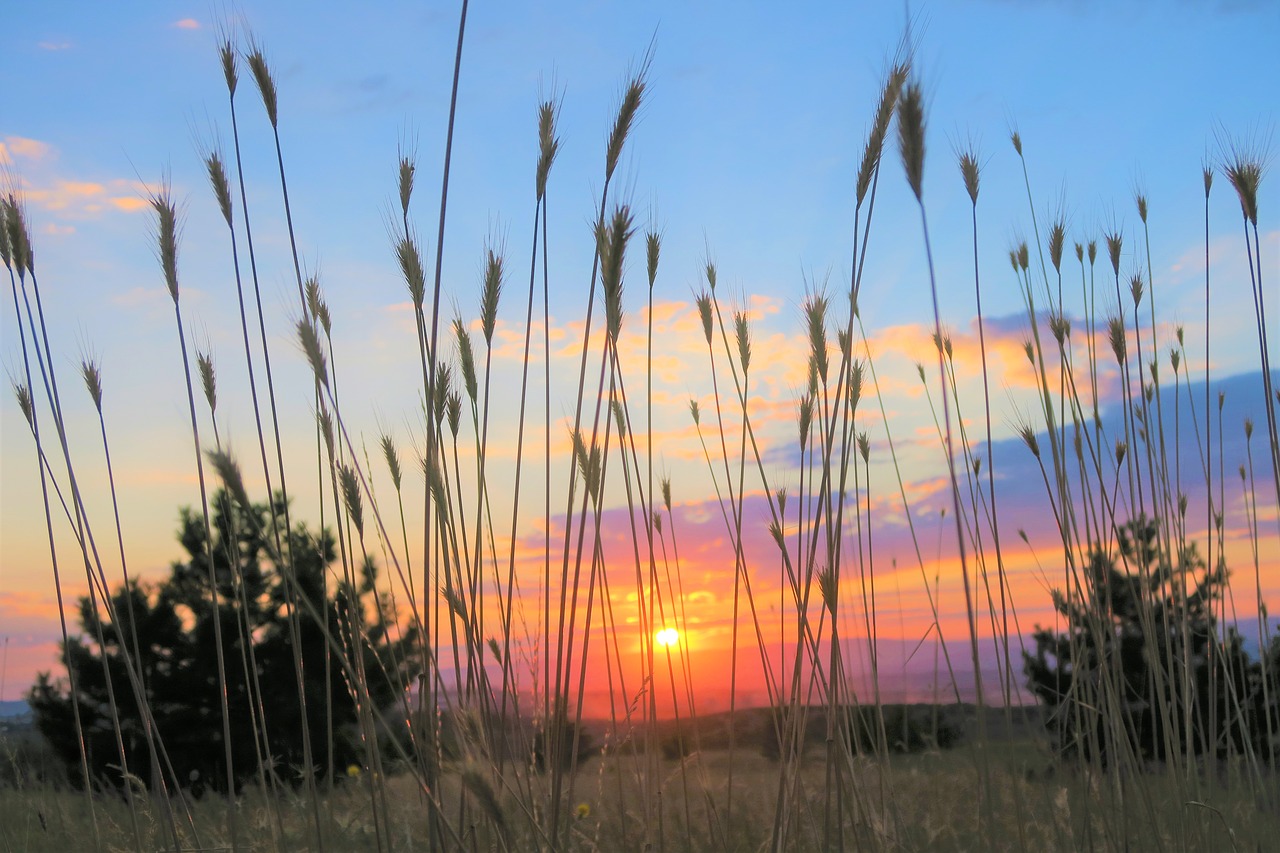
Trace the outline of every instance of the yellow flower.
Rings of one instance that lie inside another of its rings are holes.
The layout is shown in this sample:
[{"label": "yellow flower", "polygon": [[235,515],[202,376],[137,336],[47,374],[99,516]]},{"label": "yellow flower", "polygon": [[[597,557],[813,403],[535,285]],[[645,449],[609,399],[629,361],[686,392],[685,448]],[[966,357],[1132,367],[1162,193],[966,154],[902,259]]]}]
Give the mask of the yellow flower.
[{"label": "yellow flower", "polygon": [[362,773],[360,766],[351,763],[346,769],[346,773],[349,778],[358,778]]},{"label": "yellow flower", "polygon": [[576,817],[580,820],[589,816],[591,810],[589,804],[585,802],[581,802],[576,808]]}]

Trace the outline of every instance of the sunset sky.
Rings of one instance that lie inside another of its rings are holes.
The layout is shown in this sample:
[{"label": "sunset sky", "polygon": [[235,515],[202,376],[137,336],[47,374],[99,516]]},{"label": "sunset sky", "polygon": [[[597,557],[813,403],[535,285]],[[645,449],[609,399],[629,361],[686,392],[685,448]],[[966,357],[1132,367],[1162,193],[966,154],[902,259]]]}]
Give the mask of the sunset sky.
[{"label": "sunset sky", "polygon": [[[1021,628],[1053,620],[1048,587],[1061,584],[1061,549],[1038,469],[1015,432],[1035,412],[1032,376],[1021,351],[1029,329],[1007,252],[1035,235],[1022,168],[1008,136],[1021,134],[1038,227],[1063,214],[1071,244],[1123,233],[1122,279],[1148,268],[1134,193],[1149,199],[1150,252],[1162,342],[1185,327],[1188,374],[1204,394],[1204,165],[1217,166],[1230,143],[1274,148],[1280,7],[1264,0],[1077,0],[775,4],[568,2],[471,4],[463,56],[444,254],[445,322],[477,317],[483,247],[503,246],[509,266],[495,343],[489,463],[494,491],[510,490],[533,210],[537,103],[557,96],[562,147],[549,183],[552,367],[553,508],[563,514],[567,420],[571,422],[606,136],[625,80],[654,45],[645,101],[610,192],[664,239],[653,299],[654,472],[672,478],[674,525],[687,603],[687,651],[713,686],[724,669],[732,603],[733,553],[688,402],[699,400],[707,443],[715,436],[712,373],[694,304],[708,260],[717,266],[721,306],[749,312],[753,333],[752,414],[771,488],[799,489],[796,405],[805,383],[807,352],[801,306],[809,291],[829,292],[833,324],[846,318],[856,171],[879,89],[908,22],[929,112],[924,190],[944,321],[955,345],[962,414],[973,437],[984,430],[974,302],[971,211],[953,151],[971,141],[983,162],[979,238],[1002,526]],[[432,260],[457,23],[455,3],[391,1],[336,14],[306,2],[244,2],[217,18],[206,3],[16,4],[0,33],[0,169],[25,201],[72,451],[98,540],[115,541],[96,414],[77,377],[84,354],[98,358],[130,572],[155,580],[182,551],[174,537],[180,507],[199,503],[173,309],[155,258],[148,192],[169,180],[184,217],[178,268],[189,341],[211,351],[219,368],[219,429],[262,496],[227,236],[205,178],[200,151],[231,146],[227,99],[215,48],[220,31],[262,44],[280,87],[280,133],[303,269],[318,274],[334,318],[335,361],[349,430],[366,440],[380,498],[393,494],[376,448],[381,431],[394,435],[407,461],[422,434],[413,314],[389,242],[399,151],[416,151],[418,167],[411,217]],[[879,407],[868,393],[859,412],[873,447],[870,484],[880,627],[896,689],[917,691],[934,660],[905,660],[931,629],[925,586],[937,576],[942,633],[951,644],[966,637],[944,459],[915,363],[922,362],[938,403],[928,282],[919,217],[894,145],[884,155],[860,306],[922,553],[911,546]],[[1259,359],[1238,200],[1220,174],[1210,200],[1213,300],[1211,380],[1223,392],[1229,562],[1240,567],[1242,617],[1255,595],[1238,466],[1248,463],[1241,422],[1253,418],[1263,595],[1280,607],[1280,538],[1260,403]],[[32,437],[7,386],[0,402],[0,700],[21,698],[37,671],[54,668],[58,625]],[[311,385],[291,330],[299,310],[269,125],[246,71],[236,102],[289,470],[315,472]],[[747,557],[764,618],[778,635],[780,573],[760,480],[748,464]],[[646,292],[640,249],[628,265],[621,349],[633,416],[643,423]],[[526,471],[517,552],[526,593],[541,570],[542,476],[537,463]],[[1258,208],[1266,296],[1280,315],[1280,185],[1266,175]],[[632,571],[621,475],[609,482],[603,545],[621,580]],[[67,522],[54,518],[69,604],[86,589]],[[6,287],[0,355],[11,380],[23,375],[13,298]],[[317,520],[315,479],[299,472],[291,483],[302,517]],[[1068,250],[1067,311],[1083,329],[1080,268]],[[1203,480],[1189,489],[1190,538],[1204,539]],[[1104,250],[1098,266],[1100,315],[1116,304]],[[493,509],[500,553],[508,546],[509,494]],[[525,443],[541,448],[543,411],[539,386]],[[411,479],[409,518],[421,517],[418,466],[406,463]],[[1194,439],[1179,450],[1185,470],[1200,471]],[[725,423],[735,467],[739,417]],[[619,622],[636,607],[618,594]],[[1113,369],[1102,390],[1119,399]]]}]

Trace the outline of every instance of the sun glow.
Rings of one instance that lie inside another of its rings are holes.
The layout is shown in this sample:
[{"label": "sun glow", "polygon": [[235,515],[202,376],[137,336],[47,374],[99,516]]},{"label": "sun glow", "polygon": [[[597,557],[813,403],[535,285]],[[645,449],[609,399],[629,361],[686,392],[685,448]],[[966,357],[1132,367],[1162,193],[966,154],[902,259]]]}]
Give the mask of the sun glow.
[{"label": "sun glow", "polygon": [[679,632],[674,628],[665,628],[658,631],[654,637],[658,645],[669,648],[676,646],[679,641]]}]

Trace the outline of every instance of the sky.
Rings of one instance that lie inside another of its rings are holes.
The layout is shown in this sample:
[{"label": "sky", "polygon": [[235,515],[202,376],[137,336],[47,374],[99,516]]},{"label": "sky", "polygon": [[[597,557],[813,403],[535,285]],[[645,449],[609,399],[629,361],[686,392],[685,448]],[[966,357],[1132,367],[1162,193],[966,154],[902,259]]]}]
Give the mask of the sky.
[{"label": "sky", "polygon": [[[834,320],[847,315],[856,172],[880,85],[908,25],[927,106],[925,200],[942,318],[955,343],[962,414],[971,430],[984,429],[973,292],[972,208],[956,167],[955,149],[972,143],[983,165],[977,240],[993,378],[992,421],[1006,530],[1028,533],[1007,550],[1023,624],[1053,621],[1048,589],[1061,575],[1061,554],[1038,469],[1015,433],[1033,409],[1032,376],[1020,352],[1029,327],[1007,252],[1062,216],[1069,245],[1122,233],[1121,276],[1152,270],[1161,335],[1186,328],[1185,379],[1205,380],[1203,173],[1233,144],[1268,148],[1275,122],[1280,6],[1259,0],[1071,0],[805,4],[571,2],[471,4],[462,61],[443,256],[444,320],[475,321],[485,246],[505,250],[510,277],[499,309],[489,461],[494,487],[511,487],[533,200],[537,104],[556,98],[562,146],[548,188],[553,443],[562,450],[573,402],[607,132],[626,78],[651,56],[644,102],[610,192],[633,207],[638,228],[662,234],[662,259],[652,291],[654,470],[671,477],[688,605],[685,654],[704,649],[703,672],[724,673],[734,564],[712,478],[688,410],[690,398],[713,412],[712,374],[693,302],[713,262],[724,309],[748,312],[754,338],[752,423],[760,430],[770,488],[799,488],[795,412],[806,378],[802,304],[813,291],[830,293]],[[334,318],[334,359],[349,428],[375,451],[380,433],[393,434],[407,459],[421,428],[412,310],[390,246],[398,156],[413,151],[419,167],[410,218],[433,259],[458,9],[433,0],[323,13],[302,2],[244,2],[223,11],[188,3],[24,4],[8,12],[0,43],[0,168],[25,201],[73,454],[99,537],[113,529],[97,416],[76,378],[82,356],[98,359],[130,572],[156,580],[182,552],[174,537],[180,507],[199,503],[173,309],[156,261],[148,194],[167,180],[184,214],[178,272],[189,337],[218,363],[221,439],[249,460],[255,448],[227,235],[204,177],[201,152],[231,145],[227,97],[215,51],[220,32],[262,45],[279,84],[279,130],[302,266],[319,277]],[[880,625],[901,684],[923,684],[914,650],[932,631],[924,580],[936,576],[942,631],[949,644],[966,636],[944,464],[916,363],[925,363],[937,403],[929,283],[918,210],[893,147],[883,160],[859,306],[924,553],[910,545],[880,412],[866,404],[879,583],[891,600]],[[33,441],[9,390],[0,401],[0,637],[5,638],[0,700],[17,698],[55,660],[56,606]],[[267,323],[281,391],[287,468],[306,471],[314,453],[310,382],[290,329],[299,312],[269,125],[246,73],[236,100]],[[1262,424],[1258,345],[1237,199],[1220,174],[1209,200],[1213,320],[1208,376],[1227,395],[1225,469],[1246,463],[1243,418]],[[635,412],[643,412],[646,299],[643,262],[630,261],[621,352]],[[1263,441],[1254,433],[1260,586],[1280,593],[1280,545]],[[780,583],[760,478],[748,484],[749,562],[763,602],[778,601]],[[1278,186],[1268,174],[1259,202],[1264,293],[1277,306]],[[529,473],[517,546],[523,577],[539,568],[541,472]],[[608,486],[605,552],[627,572],[626,494],[620,480]],[[10,379],[21,376],[22,357],[12,295],[5,295],[0,355]],[[1080,269],[1069,256],[1067,312],[1083,324]],[[1231,482],[1230,529],[1247,527],[1239,481]],[[76,565],[65,519],[54,530],[62,563]],[[317,519],[314,483],[294,493],[305,518]],[[1249,536],[1233,537],[1228,559],[1250,563]],[[541,446],[543,406],[531,407],[529,441]],[[1148,238],[1133,204],[1138,192],[1149,200]],[[71,603],[86,587],[69,571],[64,596]],[[564,494],[564,462],[552,470],[553,493]],[[1198,466],[1194,442],[1183,443],[1178,458]],[[1115,292],[1100,261],[1100,295]],[[1098,314],[1114,309],[1115,298],[1098,295]],[[1009,142],[1019,132],[1027,170]],[[375,458],[376,488],[391,489]]]}]

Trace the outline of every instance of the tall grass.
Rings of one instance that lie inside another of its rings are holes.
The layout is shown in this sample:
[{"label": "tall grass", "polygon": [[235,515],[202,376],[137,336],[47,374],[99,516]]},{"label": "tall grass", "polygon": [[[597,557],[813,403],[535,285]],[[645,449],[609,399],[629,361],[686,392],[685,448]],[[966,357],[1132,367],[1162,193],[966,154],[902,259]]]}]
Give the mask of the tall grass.
[{"label": "tall grass", "polygon": [[[518,248],[496,238],[483,251],[476,318],[442,316],[444,254],[458,83],[464,71],[467,3],[460,10],[432,269],[427,267],[413,207],[417,157],[403,150],[393,170],[398,208],[388,218],[390,249],[410,298],[422,414],[406,443],[387,430],[375,437],[385,471],[374,471],[365,438],[350,429],[363,418],[337,384],[345,318],[331,314],[318,276],[302,274],[281,140],[278,88],[261,45],[223,36],[217,53],[228,91],[239,203],[217,146],[201,154],[228,237],[260,477],[286,508],[263,532],[286,590],[305,766],[292,792],[275,770],[252,637],[242,620],[234,643],[214,618],[226,789],[234,790],[228,667],[241,667],[251,698],[257,784],[219,802],[192,802],[175,776],[135,661],[137,639],[120,645],[128,686],[145,718],[149,779],[126,764],[121,716],[113,697],[124,807],[91,777],[81,735],[80,788],[77,799],[38,786],[0,795],[1,837],[14,849],[35,849],[53,838],[89,837],[99,849],[1260,849],[1276,830],[1274,655],[1263,601],[1263,548],[1280,497],[1280,460],[1259,233],[1265,149],[1225,145],[1222,163],[1205,168],[1205,350],[1192,349],[1158,309],[1149,230],[1159,213],[1140,192],[1142,260],[1125,264],[1123,226],[1071,236],[1061,215],[1042,238],[1020,133],[1010,138],[1021,166],[1039,271],[1020,241],[1009,253],[1026,314],[1024,350],[1035,408],[1018,416],[1017,434],[1039,470],[1062,571],[1053,595],[1064,610],[1090,614],[1067,638],[1072,657],[1113,627],[1092,603],[1110,594],[1089,569],[1098,558],[1144,578],[1154,561],[1132,558],[1125,531],[1139,518],[1154,524],[1155,563],[1177,567],[1173,611],[1143,599],[1141,631],[1182,630],[1194,594],[1197,522],[1188,514],[1193,481],[1204,494],[1205,572],[1224,568],[1227,527],[1221,398],[1211,413],[1209,195],[1215,172],[1227,176],[1241,203],[1267,423],[1256,461],[1250,421],[1240,467],[1247,540],[1253,545],[1252,585],[1238,581],[1214,605],[1224,643],[1228,627],[1247,622],[1259,637],[1263,677],[1258,684],[1193,685],[1191,658],[1149,649],[1143,698],[1159,717],[1166,759],[1158,767],[1132,747],[1132,703],[1116,656],[1097,661],[1097,678],[1075,680],[1055,722],[1083,757],[1059,764],[1038,721],[1017,708],[1028,601],[1014,599],[1008,536],[1003,537],[983,289],[996,275],[979,255],[980,156],[972,145],[956,154],[970,209],[981,400],[966,398],[941,310],[924,169],[932,163],[924,87],[901,49],[880,87],[856,175],[848,293],[815,289],[804,300],[804,383],[788,448],[798,451],[794,482],[777,473],[759,367],[764,353],[748,308],[730,304],[707,263],[695,301],[710,387],[689,403],[692,423],[723,524],[725,573],[732,572],[727,717],[712,718],[685,644],[658,646],[657,630],[687,624],[677,477],[655,483],[654,292],[663,238],[649,229],[641,250],[633,207],[616,197],[615,174],[651,92],[649,47],[625,82],[607,135],[598,203],[586,234],[555,235],[591,257],[572,416],[553,423],[548,206],[560,149],[558,94],[538,103],[529,146],[535,184],[516,396],[493,383],[499,301],[511,293]],[[916,370],[933,411],[949,497],[941,522],[954,545],[938,551],[955,557],[963,605],[944,600],[900,461],[878,362],[884,355],[863,324],[859,296],[894,122],[904,175],[920,214],[937,374]],[[10,193],[1,208],[24,375],[14,385],[34,437],[59,607],[65,581],[53,533],[72,529],[84,566],[98,631],[134,617],[117,613],[77,484],[21,199]],[[950,735],[939,709],[920,733],[908,710],[885,701],[884,546],[876,546],[891,507],[900,501],[930,623],[919,645],[933,639],[948,701],[968,698],[967,672],[952,657],[943,625],[964,622],[974,700],[963,746],[941,753]],[[179,294],[180,209],[166,188],[152,195],[160,279],[174,306],[208,552],[210,607],[244,613],[243,578],[223,597],[214,575],[206,460],[223,486],[219,495],[251,509],[243,473],[218,429],[218,397],[212,356],[196,358],[207,405],[207,420],[197,410]],[[275,170],[300,305],[289,330],[315,380],[306,404],[277,388],[272,363],[282,330],[267,329],[245,174]],[[291,514],[315,516],[338,532],[333,587],[372,592],[378,634],[409,637],[413,659],[370,658],[375,642],[357,618],[334,621],[299,590],[291,572]],[[356,706],[363,765],[316,765],[308,721],[324,717],[330,745],[339,733],[302,659],[302,626],[318,626]],[[281,411],[308,405],[315,416],[315,506],[288,488]],[[251,69],[274,140],[274,163],[243,162],[237,99],[240,63]],[[90,359],[82,372],[99,417],[123,582],[126,563],[103,397],[103,370]],[[1235,740],[1251,691],[1261,691],[1265,741]],[[623,349],[628,305],[646,305],[642,362]],[[537,396],[536,337],[541,334],[545,415],[540,461],[530,414]],[[1100,241],[1111,264],[1114,304],[1099,306],[1094,275]],[[1070,235],[1080,268],[1080,302],[1064,290],[1062,263]],[[759,672],[769,706],[744,708],[741,672]],[[514,408],[514,464],[498,472],[501,422]],[[1267,464],[1277,504],[1258,496],[1254,461]],[[887,500],[871,467],[892,470],[898,493]],[[1193,400],[1193,364],[1204,364],[1203,414]],[[602,684],[608,712],[588,714],[587,692]],[[53,423],[63,466],[55,470],[42,424]],[[1210,691],[1208,727],[1193,728],[1191,711]],[[526,474],[546,480],[541,505],[525,496]],[[648,292],[634,296],[636,255],[643,255]],[[382,706],[372,685],[389,682],[396,701]],[[422,488],[421,525],[405,514]],[[902,757],[914,736],[930,756]],[[64,645],[76,640],[60,608]],[[1103,407],[1119,406],[1118,433]],[[1118,376],[1112,403],[1103,377]]]}]

